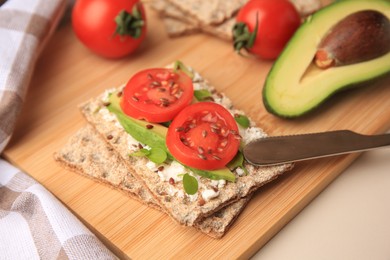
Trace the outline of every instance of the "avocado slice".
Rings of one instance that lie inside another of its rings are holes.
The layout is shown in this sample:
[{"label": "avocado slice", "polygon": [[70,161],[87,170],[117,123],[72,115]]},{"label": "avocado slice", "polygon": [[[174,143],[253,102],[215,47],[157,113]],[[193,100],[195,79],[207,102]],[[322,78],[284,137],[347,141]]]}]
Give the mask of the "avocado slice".
[{"label": "avocado slice", "polygon": [[[165,139],[167,132],[167,128],[161,125],[147,122],[142,120],[135,119],[124,114],[120,106],[120,98],[116,93],[112,93],[109,98],[110,104],[107,106],[108,110],[116,115],[120,123],[124,128],[126,132],[130,134],[133,138],[142,143],[155,148],[159,148],[165,151],[170,159],[174,158],[170,154],[165,144]],[[147,125],[154,126],[149,129]]]},{"label": "avocado slice", "polygon": [[265,81],[263,91],[263,102],[267,110],[276,115],[283,117],[296,117],[304,114],[312,110],[323,102],[337,91],[380,77],[390,72],[390,52],[371,60],[325,69],[321,69],[313,64],[313,59],[321,41],[337,23],[341,21],[346,17],[360,11],[367,10],[373,10],[379,12],[390,20],[390,1],[382,0],[345,0],[336,2],[328,6],[314,14],[306,20],[296,32],[273,65]]},{"label": "avocado slice", "polygon": [[[170,153],[166,146],[165,139],[166,141],[167,127],[163,126],[163,125],[151,123],[141,120],[136,119],[128,116],[123,113],[120,106],[120,102],[121,98],[116,93],[112,93],[109,97],[109,104],[107,107],[108,110],[116,115],[120,124],[124,127],[125,131],[131,135],[136,140],[153,148],[159,148],[166,152],[168,159],[173,160],[174,158]],[[183,165],[187,168],[196,174],[200,176],[215,180],[220,180],[222,179],[234,182],[236,177],[230,170],[226,167],[216,170],[209,171],[196,169]]]}]

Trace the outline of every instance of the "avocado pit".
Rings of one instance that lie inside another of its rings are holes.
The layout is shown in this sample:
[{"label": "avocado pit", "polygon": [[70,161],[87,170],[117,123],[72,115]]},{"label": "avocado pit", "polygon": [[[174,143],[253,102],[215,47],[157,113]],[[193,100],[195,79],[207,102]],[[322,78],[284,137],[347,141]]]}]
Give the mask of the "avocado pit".
[{"label": "avocado pit", "polygon": [[324,69],[336,66],[340,66],[358,63],[374,59],[382,56],[390,52],[390,22],[388,18],[380,12],[372,10],[364,10],[352,14],[348,16],[335,25],[320,43],[314,58],[314,62],[318,68]]}]

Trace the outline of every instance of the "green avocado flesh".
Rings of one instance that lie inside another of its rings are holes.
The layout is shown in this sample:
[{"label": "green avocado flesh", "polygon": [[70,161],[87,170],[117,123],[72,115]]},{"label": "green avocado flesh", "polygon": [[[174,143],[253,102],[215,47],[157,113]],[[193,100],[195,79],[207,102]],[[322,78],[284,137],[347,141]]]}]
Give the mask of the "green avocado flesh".
[{"label": "green avocado flesh", "polygon": [[313,60],[318,46],[323,38],[332,27],[347,16],[360,11],[367,10],[372,10],[380,12],[390,20],[390,1],[382,0],[344,0],[335,3],[324,8],[308,18],[296,32],[274,64],[266,79],[263,90],[263,101],[267,110],[272,113],[282,117],[296,117],[304,114],[316,107],[337,91],[361,83],[380,77],[390,72],[390,53],[381,56],[371,60],[338,67],[333,67],[326,69],[320,69],[313,65]]},{"label": "green avocado flesh", "polygon": [[[167,131],[167,127],[159,124],[150,123],[145,121],[136,119],[128,116],[123,113],[120,104],[120,98],[116,93],[112,93],[109,98],[109,103],[110,103],[107,107],[109,111],[117,116],[118,120],[125,130],[128,133],[135,139],[141,143],[145,144],[152,148],[159,148],[163,150],[167,153],[168,158],[172,160],[173,156],[169,152],[167,148],[165,143]],[[217,170],[209,171],[196,169],[185,166],[187,168],[200,176],[215,180],[219,180],[222,179],[234,182],[235,180],[235,176],[229,169],[225,167]],[[145,126],[152,124],[153,128],[149,129]]]}]

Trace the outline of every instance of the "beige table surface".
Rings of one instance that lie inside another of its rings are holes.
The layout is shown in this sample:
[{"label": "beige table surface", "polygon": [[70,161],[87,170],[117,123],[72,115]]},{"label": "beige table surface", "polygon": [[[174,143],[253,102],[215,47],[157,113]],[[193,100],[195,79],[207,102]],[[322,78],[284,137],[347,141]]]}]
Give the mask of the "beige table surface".
[{"label": "beige table surface", "polygon": [[315,259],[321,259],[344,260],[349,259],[360,260],[372,259],[381,260],[390,259],[390,172],[390,148],[367,152],[359,158],[340,176],[310,204],[261,249],[253,258],[257,260],[280,259],[298,260]]}]

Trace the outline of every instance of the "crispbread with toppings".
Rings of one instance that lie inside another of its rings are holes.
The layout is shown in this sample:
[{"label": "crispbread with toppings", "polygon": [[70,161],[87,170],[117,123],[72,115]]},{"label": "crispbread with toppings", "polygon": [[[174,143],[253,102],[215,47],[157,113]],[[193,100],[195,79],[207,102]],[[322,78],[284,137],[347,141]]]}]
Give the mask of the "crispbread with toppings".
[{"label": "crispbread with toppings", "polygon": [[[55,153],[54,158],[58,162],[64,167],[101,183],[103,183],[115,189],[123,192],[127,195],[147,205],[162,211],[162,210],[148,190],[133,176],[133,169],[127,166],[119,156],[113,149],[94,129],[91,125],[87,125],[75,133],[69,140],[65,146]],[[222,209],[211,216],[195,224],[194,227],[211,237],[218,238],[222,237],[237,217],[249,200],[249,197],[239,200]]]},{"label": "crispbread with toppings", "polygon": [[[126,133],[114,114],[110,113],[104,104],[107,97],[107,93],[100,97],[89,101],[80,106],[82,112],[84,116],[118,153],[129,168],[133,169],[135,177],[143,183],[150,191],[161,207],[174,219],[180,224],[185,225],[192,226],[204,218],[211,215],[229,204],[249,195],[263,185],[274,179],[281,174],[291,168],[292,164],[268,167],[259,167],[248,164],[245,164],[247,175],[240,171],[235,172],[237,178],[236,182],[216,181],[195,175],[178,163],[174,163],[170,166],[165,164],[161,165],[156,165],[144,157],[137,157],[129,156],[130,153],[138,150],[137,142],[130,135]],[[244,113],[233,108],[231,101],[224,95],[218,92],[205,80],[198,73],[194,72],[193,84],[195,89],[208,89],[212,95],[212,99],[226,108],[233,114],[237,113],[242,114]],[[178,174],[174,187],[169,183],[168,179],[164,177],[167,171],[181,172],[182,173],[188,172],[198,179],[199,185],[199,191],[194,195],[188,195],[184,192],[182,183]],[[248,129],[240,129],[240,134],[243,138],[242,142],[246,143],[254,139],[264,137],[265,133],[252,122]],[[160,166],[164,166],[163,170],[159,170]]]}]

